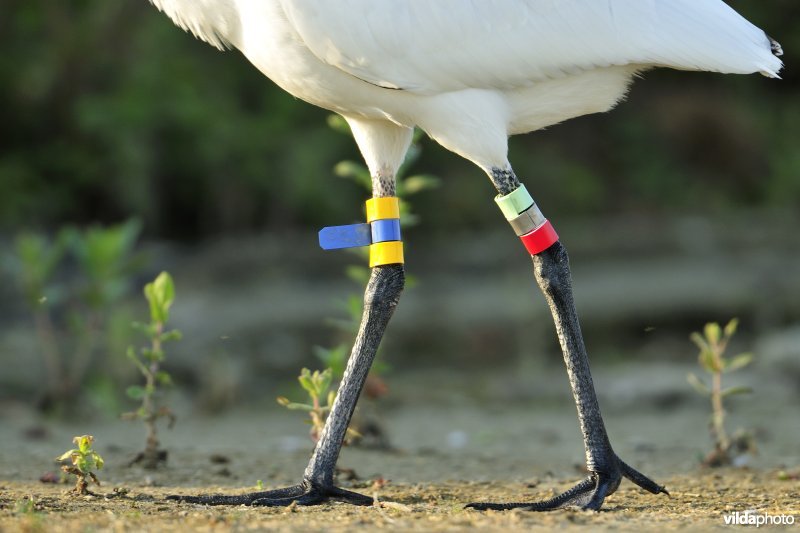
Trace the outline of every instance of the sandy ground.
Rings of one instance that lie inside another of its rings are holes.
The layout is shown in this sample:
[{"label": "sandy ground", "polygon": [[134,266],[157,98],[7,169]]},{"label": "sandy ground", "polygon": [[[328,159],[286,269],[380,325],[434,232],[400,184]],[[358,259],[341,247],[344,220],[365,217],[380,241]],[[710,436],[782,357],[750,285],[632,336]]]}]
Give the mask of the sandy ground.
[{"label": "sandy ground", "polygon": [[[739,472],[729,470],[716,473],[674,476],[666,479],[672,490],[671,497],[652,497],[629,485],[623,486],[600,512],[569,510],[546,513],[520,511],[484,513],[463,509],[462,502],[475,498],[503,500],[523,498],[543,498],[567,486],[551,479],[534,485],[530,483],[485,482],[441,483],[419,485],[403,483],[390,484],[377,493],[380,500],[391,503],[363,508],[339,504],[329,504],[317,507],[278,509],[238,507],[207,507],[162,501],[164,495],[186,489],[181,487],[136,488],[123,497],[71,497],[63,495],[63,488],[39,486],[15,482],[5,484],[0,501],[0,527],[10,531],[55,531],[107,530],[114,531],[159,530],[234,531],[267,530],[311,530],[344,531],[377,529],[428,531],[452,531],[475,528],[483,530],[549,530],[553,528],[572,530],[588,526],[621,530],[664,529],[714,530],[740,526],[725,526],[724,515],[749,509],[761,514],[788,515],[800,522],[800,490],[796,484],[778,480],[772,473]],[[14,501],[31,493],[35,499],[35,512],[14,512]],[[222,491],[226,487],[211,487]]]},{"label": "sandy ground", "polygon": [[[462,509],[470,501],[542,499],[570,486],[582,477],[583,451],[566,379],[561,368],[515,369],[477,375],[441,371],[391,376],[393,393],[380,409],[362,407],[361,415],[378,412],[395,448],[391,451],[345,448],[339,466],[354,469],[359,478],[340,484],[393,503],[385,507],[359,508],[338,504],[293,509],[213,508],[163,501],[165,494],[252,491],[260,479],[267,489],[297,483],[311,449],[298,413],[282,410],[267,400],[255,409],[234,411],[214,418],[194,412],[174,397],[181,418],[173,431],[162,430],[162,443],[171,452],[167,467],[153,472],[125,465],[141,445],[142,428],[117,420],[56,422],[38,420],[26,405],[0,405],[0,531],[268,530],[357,530],[384,527],[391,530],[450,531],[477,528],[492,530],[574,528],[589,525],[611,529],[694,529],[725,528],[724,515],[739,511],[800,516],[798,395],[792,381],[782,382],[773,372],[746,376],[762,384],[754,400],[740,400],[731,406],[730,428],[742,426],[755,430],[760,453],[747,459],[745,468],[701,469],[697,460],[709,447],[706,406],[685,385],[686,368],[675,365],[601,366],[595,377],[612,441],[619,456],[666,486],[672,496],[652,496],[625,481],[599,513],[577,511],[482,513]],[[68,486],[40,483],[38,477],[55,469],[51,459],[68,448],[72,435],[94,433],[97,449],[106,460],[96,498],[65,495]],[[47,429],[45,438],[31,439],[25,430],[38,426]],[[374,489],[375,479],[389,480],[381,489]],[[28,497],[35,501],[32,510],[23,508]]]}]

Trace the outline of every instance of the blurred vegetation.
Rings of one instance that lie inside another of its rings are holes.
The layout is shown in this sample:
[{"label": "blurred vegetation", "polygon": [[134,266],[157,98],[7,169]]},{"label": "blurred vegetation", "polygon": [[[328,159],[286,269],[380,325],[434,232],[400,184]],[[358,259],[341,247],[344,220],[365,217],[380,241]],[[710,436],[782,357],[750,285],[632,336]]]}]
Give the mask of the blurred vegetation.
[{"label": "blurred vegetation", "polygon": [[[0,118],[0,229],[14,233],[22,226],[52,231],[64,223],[116,222],[137,215],[150,238],[199,239],[221,233],[316,227],[352,219],[365,195],[357,185],[334,179],[330,167],[342,158],[359,159],[354,142],[328,129],[325,112],[291,98],[268,81],[237,52],[220,53],[178,29],[146,2],[6,0],[0,4]],[[559,217],[630,211],[679,210],[698,211],[796,206],[800,190],[800,150],[800,107],[797,51],[800,47],[800,4],[793,0],[736,0],[733,5],[783,44],[787,66],[783,80],[660,71],[647,74],[613,117],[594,116],[513,140],[510,158],[546,212]],[[441,193],[419,196],[416,210],[425,216],[426,233],[504,224],[489,202],[494,192],[479,170],[426,140],[418,168],[445,178]]]},{"label": "blurred vegetation", "polygon": [[14,260],[10,262],[10,271],[32,316],[36,335],[44,362],[45,377],[38,403],[42,411],[76,414],[82,393],[88,392],[96,398],[95,403],[114,410],[114,384],[104,357],[125,335],[120,336],[117,327],[120,319],[126,320],[125,312],[120,304],[127,292],[132,278],[143,265],[142,256],[133,252],[142,226],[136,219],[109,227],[91,226],[83,231],[67,225],[52,240],[39,233],[22,232],[17,235]]}]

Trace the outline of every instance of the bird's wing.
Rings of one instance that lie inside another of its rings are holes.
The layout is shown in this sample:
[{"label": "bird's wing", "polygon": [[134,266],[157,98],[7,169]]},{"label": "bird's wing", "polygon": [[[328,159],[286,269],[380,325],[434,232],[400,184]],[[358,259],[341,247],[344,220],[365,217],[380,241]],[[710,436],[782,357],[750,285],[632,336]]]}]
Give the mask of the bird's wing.
[{"label": "bird's wing", "polygon": [[770,39],[721,0],[280,0],[287,16],[306,46],[321,60],[375,85],[424,93],[436,93],[469,88],[516,88],[596,67],[639,63],[687,69],[737,73],[761,72],[775,77],[783,64],[771,52]]}]

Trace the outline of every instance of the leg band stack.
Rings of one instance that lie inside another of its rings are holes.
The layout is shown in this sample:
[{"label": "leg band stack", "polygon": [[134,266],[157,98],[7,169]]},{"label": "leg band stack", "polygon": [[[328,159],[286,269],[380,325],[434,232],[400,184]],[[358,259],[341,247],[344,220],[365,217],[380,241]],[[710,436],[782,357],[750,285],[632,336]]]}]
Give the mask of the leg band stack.
[{"label": "leg band stack", "polygon": [[508,194],[495,196],[495,200],[506,219],[510,224],[530,254],[535,255],[547,249],[560,239],[551,224],[543,215],[524,186],[520,187]]},{"label": "leg band stack", "polygon": [[370,246],[370,267],[404,263],[403,247],[401,239],[399,215],[399,201],[397,197],[380,197],[371,199],[366,202],[366,215],[367,223],[323,228],[319,233],[320,246],[325,250]]}]

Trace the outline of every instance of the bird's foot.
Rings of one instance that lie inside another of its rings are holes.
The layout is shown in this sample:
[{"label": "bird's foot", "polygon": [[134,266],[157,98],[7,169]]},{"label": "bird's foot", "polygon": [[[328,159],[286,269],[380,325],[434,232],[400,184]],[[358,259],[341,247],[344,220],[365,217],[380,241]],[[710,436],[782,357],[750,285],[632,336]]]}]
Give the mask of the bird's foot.
[{"label": "bird's foot", "polygon": [[301,484],[286,488],[258,492],[239,495],[205,495],[195,496],[173,495],[167,496],[168,500],[190,503],[210,505],[240,505],[278,507],[288,506],[293,504],[310,506],[319,504],[329,501],[337,501],[362,506],[368,506],[373,505],[373,498],[339,488],[332,485],[326,486],[315,483],[305,479]]},{"label": "bird's foot", "polygon": [[656,483],[614,456],[617,467],[610,472],[592,472],[589,477],[568,490],[550,499],[538,502],[486,503],[470,503],[465,507],[482,511],[489,510],[502,510],[521,509],[533,511],[547,511],[570,507],[577,507],[590,510],[599,510],[607,496],[616,491],[623,477],[628,479],[640,487],[654,494],[663,493],[669,495],[665,488]]}]

